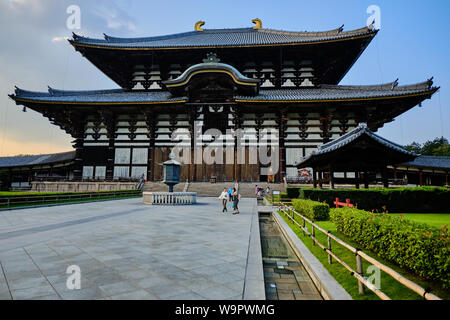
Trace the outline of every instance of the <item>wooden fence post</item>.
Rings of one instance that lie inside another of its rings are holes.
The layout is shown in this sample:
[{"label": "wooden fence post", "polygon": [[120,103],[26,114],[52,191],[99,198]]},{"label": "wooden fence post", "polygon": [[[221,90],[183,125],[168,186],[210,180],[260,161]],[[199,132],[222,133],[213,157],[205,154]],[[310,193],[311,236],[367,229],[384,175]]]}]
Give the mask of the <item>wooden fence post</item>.
[{"label": "wooden fence post", "polygon": [[327,239],[328,251],[329,249],[328,256],[328,263],[331,264],[332,264],[332,257],[330,253],[331,253],[332,247],[331,249],[331,244],[330,231],[328,231]]},{"label": "wooden fence post", "polygon": [[[363,277],[363,266],[361,256],[358,254],[359,250],[360,249],[356,249],[356,257],[357,273],[361,276]],[[360,294],[365,294],[364,285],[359,279],[358,281],[358,289]]]},{"label": "wooden fence post", "polygon": [[315,231],[314,224],[311,224],[312,228],[311,237],[313,242],[312,243],[313,247],[314,246],[316,245],[315,240]]},{"label": "wooden fence post", "polygon": [[303,226],[302,230],[303,232],[303,236],[305,236],[305,231],[306,225],[305,220],[302,216],[302,222],[303,220],[302,226]]}]

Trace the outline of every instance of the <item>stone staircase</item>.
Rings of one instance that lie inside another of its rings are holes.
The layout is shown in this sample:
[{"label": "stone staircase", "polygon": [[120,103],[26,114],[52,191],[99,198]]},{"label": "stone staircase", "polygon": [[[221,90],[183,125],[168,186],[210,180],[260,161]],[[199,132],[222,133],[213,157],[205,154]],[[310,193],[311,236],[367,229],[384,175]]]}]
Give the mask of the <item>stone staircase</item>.
[{"label": "stone staircase", "polygon": [[205,182],[189,182],[188,192],[197,192],[197,196],[218,197],[219,197],[224,188],[228,188],[227,189],[235,187],[235,182],[222,183],[222,182],[215,183]]},{"label": "stone staircase", "polygon": [[[220,182],[216,183],[204,182],[188,182],[180,183],[174,186],[174,192],[197,192],[197,197],[219,197],[224,188],[232,188],[236,186],[236,182]],[[242,182],[238,183],[239,191],[242,197],[251,198],[255,197],[255,184],[265,189],[268,184],[272,191],[277,190],[285,193],[285,188],[284,184],[275,184],[260,182],[262,183],[249,183]],[[143,187],[143,192],[168,192],[168,186],[161,182],[146,182]]]},{"label": "stone staircase", "polygon": [[239,185],[239,193],[240,193],[242,197],[255,197],[255,186],[257,185],[265,190],[268,186],[270,187],[271,191],[277,190],[283,192],[285,192],[285,185],[280,183],[280,184],[269,183],[263,182],[256,182],[250,183],[240,182]]}]

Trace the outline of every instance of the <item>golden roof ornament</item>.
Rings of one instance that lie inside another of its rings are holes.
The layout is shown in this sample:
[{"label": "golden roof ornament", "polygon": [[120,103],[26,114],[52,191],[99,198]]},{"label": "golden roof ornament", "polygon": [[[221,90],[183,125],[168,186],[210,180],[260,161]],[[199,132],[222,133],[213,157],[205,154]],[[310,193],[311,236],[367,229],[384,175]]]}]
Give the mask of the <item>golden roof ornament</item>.
[{"label": "golden roof ornament", "polygon": [[255,29],[261,29],[262,27],[262,21],[258,18],[253,19],[252,22],[256,25],[252,28]]},{"label": "golden roof ornament", "polygon": [[200,27],[203,26],[205,23],[205,21],[199,21],[195,23],[195,28],[194,26],[195,31],[199,31],[200,32],[204,30]]}]

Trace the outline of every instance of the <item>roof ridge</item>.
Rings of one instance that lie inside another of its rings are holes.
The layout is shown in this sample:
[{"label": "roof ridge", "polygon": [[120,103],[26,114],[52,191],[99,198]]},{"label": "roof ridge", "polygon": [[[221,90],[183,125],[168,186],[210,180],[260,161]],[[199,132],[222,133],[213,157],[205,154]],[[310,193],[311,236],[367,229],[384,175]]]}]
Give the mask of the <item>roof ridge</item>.
[{"label": "roof ridge", "polygon": [[74,153],[77,151],[73,150],[69,150],[71,151],[66,151],[54,153],[46,154],[38,154],[20,155],[16,155],[0,157],[0,159],[10,158],[27,157],[39,157],[56,155],[60,155],[65,154]]},{"label": "roof ridge", "polygon": [[391,90],[395,89],[398,85],[398,79],[399,81],[398,77],[397,79],[391,82],[379,84],[361,85],[336,85],[322,84],[321,83],[320,88],[329,89],[352,90],[359,89],[382,90]]},{"label": "roof ridge", "polygon": [[370,26],[366,26],[362,28],[347,31],[343,31],[343,25],[332,30],[320,31],[290,31],[266,28],[254,29],[252,27],[230,28],[204,29],[201,32],[197,31],[192,31],[155,36],[141,37],[132,38],[126,37],[116,37],[104,34],[104,39],[98,38],[91,38],[73,33],[73,37],[69,42],[77,42],[94,43],[98,42],[111,43],[122,43],[145,42],[173,39],[192,35],[230,33],[230,32],[239,33],[264,33],[291,36],[315,37],[320,36],[357,35],[367,33],[375,33],[379,30],[372,29],[374,28]]},{"label": "roof ridge", "polygon": [[66,90],[56,89],[49,86],[48,87],[48,93],[52,96],[64,96],[77,95],[81,94],[86,95],[108,93],[118,93],[125,92],[126,90],[122,88],[110,89],[106,89],[86,90]]}]

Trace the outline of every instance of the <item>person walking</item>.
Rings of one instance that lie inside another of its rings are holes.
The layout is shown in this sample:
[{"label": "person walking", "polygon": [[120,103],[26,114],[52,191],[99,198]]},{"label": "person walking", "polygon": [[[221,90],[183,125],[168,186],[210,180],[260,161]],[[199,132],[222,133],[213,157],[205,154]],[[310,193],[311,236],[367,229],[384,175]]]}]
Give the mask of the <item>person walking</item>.
[{"label": "person walking", "polygon": [[228,196],[228,192],[226,188],[224,188],[224,189],[219,197],[220,200],[222,200],[223,208],[222,213],[227,212],[227,204]]},{"label": "person walking", "polygon": [[234,208],[233,214],[239,214],[238,204],[240,199],[240,195],[236,189],[237,188],[233,188],[233,194],[232,192]]}]

